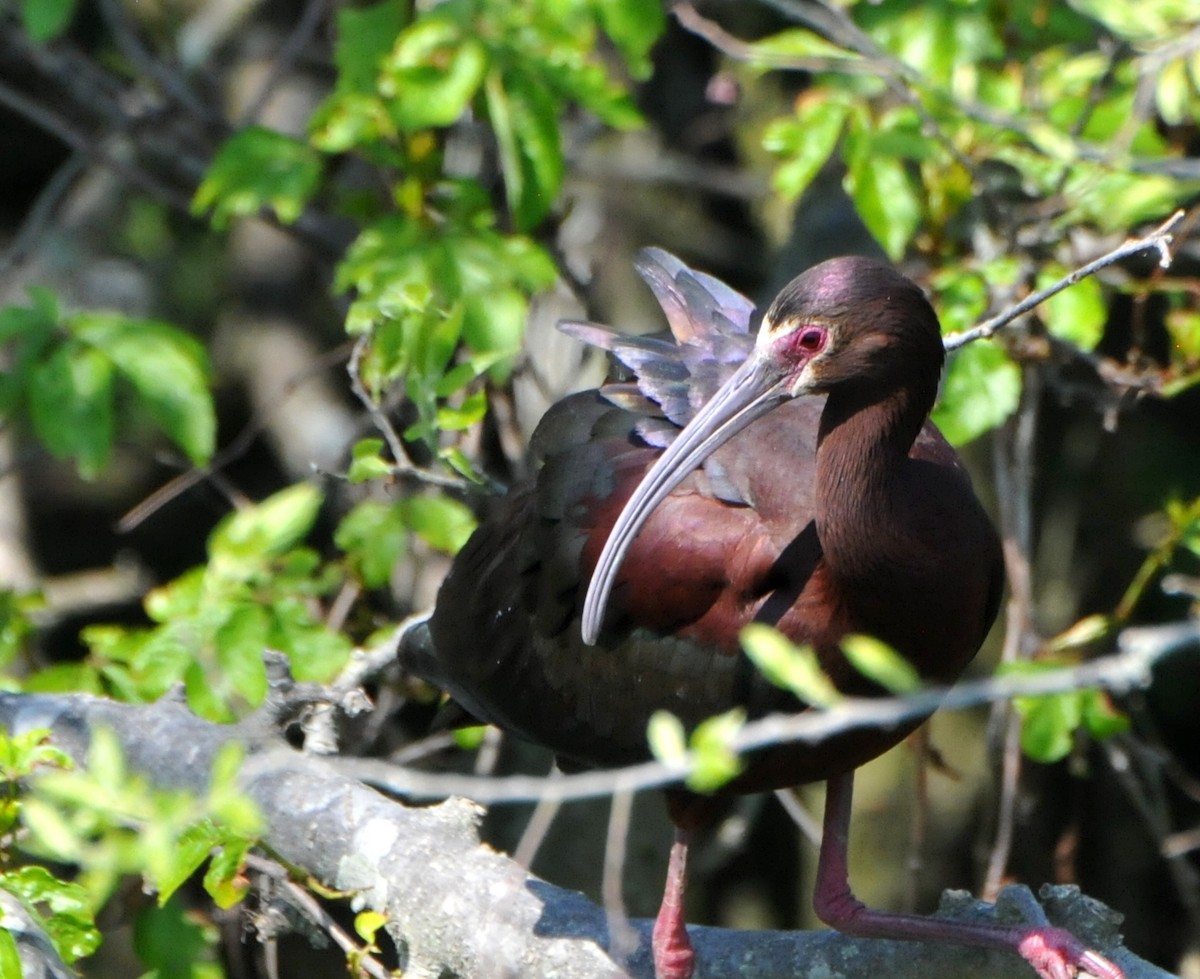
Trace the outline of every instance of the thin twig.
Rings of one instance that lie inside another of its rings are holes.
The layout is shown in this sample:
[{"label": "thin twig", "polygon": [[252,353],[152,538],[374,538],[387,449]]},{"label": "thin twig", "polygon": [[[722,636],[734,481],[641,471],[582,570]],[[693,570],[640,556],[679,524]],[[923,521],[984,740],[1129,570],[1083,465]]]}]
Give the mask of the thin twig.
[{"label": "thin twig", "polygon": [[[517,845],[512,854],[512,859],[526,869],[532,868],[533,862],[562,804],[561,800],[550,798],[542,798],[536,803]],[[548,777],[553,778],[561,777],[561,772],[556,763],[552,767]]]},{"label": "thin twig", "polygon": [[776,789],[774,795],[788,815],[800,830],[804,838],[813,846],[819,848],[821,843],[822,833],[821,823],[810,814],[801,801],[797,793],[797,788]]},{"label": "thin twig", "polygon": [[[827,710],[771,716],[746,724],[730,744],[739,753],[790,742],[817,742],[850,729],[895,726],[940,709],[962,709],[1020,696],[1041,696],[1097,687],[1119,693],[1148,686],[1152,664],[1167,653],[1200,640],[1200,622],[1184,622],[1176,625],[1126,629],[1119,637],[1121,652],[1060,669],[962,682],[953,688],[931,688],[909,696],[893,698],[846,698]],[[528,802],[546,797],[573,800],[611,795],[618,788],[640,790],[677,784],[695,768],[690,760],[670,765],[652,761],[622,769],[573,774],[554,779],[523,775],[493,778],[409,770],[372,758],[340,758],[328,760],[341,772],[408,798],[441,798],[458,794],[486,804]]]},{"label": "thin twig", "polygon": [[1173,239],[1172,231],[1184,217],[1185,211],[1179,210],[1146,236],[1129,240],[1089,263],[1074,270],[1053,284],[1032,294],[1002,313],[966,331],[947,335],[944,339],[945,348],[950,352],[978,339],[991,337],[999,330],[1054,295],[1099,271],[1125,258],[1152,249],[1159,252],[1159,265],[1164,268],[1169,267],[1172,259],[1169,247]]},{"label": "thin twig", "polygon": [[4,276],[24,260],[34,248],[50,223],[60,203],[86,167],[86,155],[76,150],[52,175],[33,202],[19,228],[0,258],[0,277]]},{"label": "thin twig", "polygon": [[463,491],[475,485],[461,477],[447,475],[416,465],[409,455],[400,436],[381,407],[366,389],[361,376],[361,363],[371,338],[367,333],[355,342],[347,368],[353,392],[367,411],[375,427],[383,437],[393,458],[393,474],[397,476],[410,476],[434,486]]},{"label": "thin twig", "polygon": [[309,918],[318,927],[327,933],[330,937],[347,956],[353,955],[363,971],[376,979],[394,979],[393,973],[375,958],[366,952],[361,944],[338,924],[309,891],[292,880],[283,866],[277,862],[255,854],[247,854],[246,864],[253,869],[268,876],[280,890],[285,891],[289,902]]},{"label": "thin twig", "polygon": [[286,408],[287,399],[298,387],[310,378],[346,357],[349,345],[342,344],[320,356],[303,370],[280,385],[277,394],[263,403],[270,407],[260,407],[232,440],[203,466],[189,468],[151,493],[122,516],[116,525],[117,533],[126,533],[134,529],[168,503],[199,483],[206,481],[217,481],[221,470],[244,455],[253,445],[259,434],[267,428],[273,415]]},{"label": "thin twig", "polygon": [[5,83],[0,82],[0,103],[57,138],[73,150],[106,167],[127,183],[163,200],[178,211],[190,214],[190,198],[146,171],[130,165],[111,154],[90,137],[79,131],[72,124]]},{"label": "thin twig", "polygon": [[296,25],[278,53],[259,91],[251,102],[239,121],[239,128],[253,123],[258,119],[271,95],[280,81],[291,69],[316,31],[329,4],[329,0],[309,0]]},{"label": "thin twig", "polygon": [[623,885],[629,828],[631,820],[633,791],[621,788],[613,792],[607,829],[602,879],[602,898],[611,937],[609,951],[615,962],[624,963],[640,943],[638,934],[630,925],[624,902]]},{"label": "thin twig", "polygon": [[164,93],[198,119],[207,122],[215,121],[217,117],[209,106],[195,96],[181,77],[171,71],[144,46],[128,23],[125,13],[116,0],[99,0],[100,11],[123,55],[139,70],[157,83]]}]

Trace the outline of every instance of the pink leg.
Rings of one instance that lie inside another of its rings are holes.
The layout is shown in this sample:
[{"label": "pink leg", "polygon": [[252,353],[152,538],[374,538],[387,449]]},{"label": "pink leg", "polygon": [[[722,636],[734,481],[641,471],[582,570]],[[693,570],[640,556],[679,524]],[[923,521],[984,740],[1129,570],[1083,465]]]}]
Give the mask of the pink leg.
[{"label": "pink leg", "polygon": [[678,828],[670,854],[666,883],[661,906],[653,928],[652,943],[656,979],[691,979],[694,966],[694,953],[688,937],[684,920],[683,902],[686,880],[686,863],[690,832]]},{"label": "pink leg", "polygon": [[829,780],[813,907],[821,920],[837,930],[851,936],[947,943],[1015,951],[1028,961],[1042,979],[1071,979],[1079,970],[1103,979],[1125,979],[1120,968],[1081,943],[1065,930],[1047,926],[998,926],[950,921],[871,910],[855,897],[848,882],[848,840],[854,773],[848,773]]}]

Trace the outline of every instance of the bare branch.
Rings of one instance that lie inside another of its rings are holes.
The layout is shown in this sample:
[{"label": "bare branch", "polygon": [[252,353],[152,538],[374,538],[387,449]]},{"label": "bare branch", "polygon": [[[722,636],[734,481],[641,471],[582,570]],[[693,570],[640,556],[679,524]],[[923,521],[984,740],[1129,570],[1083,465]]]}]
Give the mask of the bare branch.
[{"label": "bare branch", "polygon": [[[858,727],[891,727],[940,709],[961,709],[1017,697],[1055,694],[1094,687],[1122,693],[1147,686],[1153,663],[1174,650],[1200,639],[1200,621],[1164,626],[1126,629],[1119,637],[1121,652],[1079,664],[1029,675],[1014,675],[961,682],[953,688],[931,688],[913,695],[890,698],[847,698],[827,710],[790,715],[774,715],[746,724],[731,745],[741,753],[772,745],[796,741],[815,742]],[[553,779],[520,775],[483,779],[466,775],[412,771],[373,759],[340,758],[333,762],[339,770],[402,796],[413,798],[440,798],[458,794],[486,804],[529,802],[545,798],[568,800],[605,796],[621,790],[657,788],[681,781],[693,770],[691,764],[669,765],[653,761],[616,770],[586,772]]]},{"label": "bare branch", "polygon": [[990,337],[1002,328],[1062,290],[1123,259],[1148,250],[1156,250],[1159,254],[1159,265],[1164,268],[1169,267],[1172,258],[1169,247],[1173,240],[1172,230],[1182,221],[1185,211],[1179,210],[1146,236],[1129,240],[1091,262],[1071,272],[1050,286],[1035,292],[1002,313],[966,331],[948,335],[943,339],[946,350],[952,351],[976,340]]},{"label": "bare branch", "polygon": [[[236,725],[215,725],[194,717],[179,699],[169,697],[151,705],[124,705],[87,695],[0,694],[0,723],[10,732],[50,727],[54,742],[84,765],[93,727],[105,726],[120,740],[129,767],[160,787],[203,792],[220,746],[235,739],[249,749],[238,782],[264,814],[268,828],[262,842],[286,864],[307,870],[326,887],[354,894],[354,907],[371,907],[388,916],[387,930],[405,955],[405,975],[555,976],[564,979],[651,979],[650,921],[630,922],[639,943],[624,969],[613,962],[607,914],[581,895],[541,881],[478,841],[479,807],[462,799],[410,810],[339,774],[324,760],[290,750],[257,716]],[[832,932],[746,932],[697,927],[689,932],[707,979],[755,979],[796,974],[796,962],[853,979],[886,975],[894,979],[928,979],[934,975],[971,975],[976,979],[1014,979],[1025,967],[1011,953],[926,944],[854,939]],[[1117,916],[1068,887],[1043,889],[1043,906],[1049,919],[1111,955],[1130,979],[1167,979],[1167,974],[1117,946]],[[958,920],[1015,921],[1027,915],[1028,893],[1009,890],[994,907],[948,891],[939,914]]]}]

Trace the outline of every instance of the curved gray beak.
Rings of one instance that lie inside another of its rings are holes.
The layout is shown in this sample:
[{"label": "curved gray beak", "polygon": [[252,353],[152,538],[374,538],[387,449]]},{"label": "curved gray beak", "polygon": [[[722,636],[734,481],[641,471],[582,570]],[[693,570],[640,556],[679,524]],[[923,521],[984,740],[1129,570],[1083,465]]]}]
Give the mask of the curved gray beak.
[{"label": "curved gray beak", "polygon": [[639,531],[659,503],[715,450],[755,420],[792,395],[784,386],[779,371],[756,349],[690,422],[651,467],[625,505],[613,527],[597,562],[584,602],[581,630],[584,642],[591,645],[596,642],[602,625],[606,604],[622,561]]}]

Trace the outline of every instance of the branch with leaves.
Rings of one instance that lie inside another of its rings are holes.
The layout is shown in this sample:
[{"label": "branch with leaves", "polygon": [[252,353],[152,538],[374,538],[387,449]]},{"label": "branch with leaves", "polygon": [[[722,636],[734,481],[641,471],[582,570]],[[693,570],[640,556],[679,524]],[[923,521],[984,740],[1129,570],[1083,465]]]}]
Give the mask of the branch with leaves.
[{"label": "branch with leaves", "polygon": [[[408,975],[554,975],[570,979],[651,975],[648,921],[632,922],[639,944],[624,963],[609,958],[609,923],[605,911],[575,893],[553,887],[478,841],[479,806],[457,798],[429,808],[408,809],[341,773],[328,759],[291,749],[278,731],[279,718],[291,714],[296,696],[307,702],[315,693],[278,677],[265,708],[233,725],[214,724],[196,717],[177,696],[146,705],[129,705],[83,695],[0,694],[0,723],[9,733],[48,729],[53,746],[84,766],[95,762],[96,731],[109,731],[130,770],[161,791],[209,792],[214,769],[233,744],[245,755],[235,782],[263,816],[261,845],[289,867],[313,877],[322,887],[346,895],[356,909],[370,908],[382,915]],[[901,978],[961,974],[1009,979],[1023,967],[1013,956],[943,947],[853,939],[831,932],[747,932],[695,927],[693,938],[707,977],[764,977],[830,968],[846,976],[894,975]],[[947,894],[941,914],[974,920],[1018,920],[1043,914],[1107,950],[1117,945],[1117,916],[1066,887],[1045,892],[1040,906],[1026,890],[1014,889],[995,906],[986,906],[960,894]],[[1131,979],[1164,979],[1168,975],[1119,948],[1113,954]]]}]

